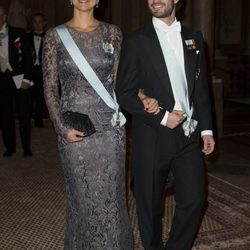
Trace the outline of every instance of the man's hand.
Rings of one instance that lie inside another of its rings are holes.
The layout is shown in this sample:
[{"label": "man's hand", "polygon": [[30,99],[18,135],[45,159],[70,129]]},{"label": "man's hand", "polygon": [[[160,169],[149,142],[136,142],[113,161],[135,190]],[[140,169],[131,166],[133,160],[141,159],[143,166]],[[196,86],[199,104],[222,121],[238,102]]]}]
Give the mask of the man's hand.
[{"label": "man's hand", "polygon": [[172,112],[168,114],[167,124],[166,125],[168,128],[173,129],[183,122],[183,121],[185,118],[185,112],[176,110],[173,110]]},{"label": "man's hand", "polygon": [[71,143],[76,142],[82,141],[84,136],[84,133],[81,132],[73,129],[68,131],[66,140]]},{"label": "man's hand", "polygon": [[157,115],[160,111],[160,109],[158,101],[156,99],[148,97],[144,97],[141,101],[143,102],[145,111],[152,114]]},{"label": "man's hand", "polygon": [[25,90],[30,88],[30,84],[24,81],[22,81],[20,88]]},{"label": "man's hand", "polygon": [[202,151],[205,155],[209,155],[210,154],[214,151],[215,143],[213,136],[209,135],[203,135],[202,138],[204,143]]}]

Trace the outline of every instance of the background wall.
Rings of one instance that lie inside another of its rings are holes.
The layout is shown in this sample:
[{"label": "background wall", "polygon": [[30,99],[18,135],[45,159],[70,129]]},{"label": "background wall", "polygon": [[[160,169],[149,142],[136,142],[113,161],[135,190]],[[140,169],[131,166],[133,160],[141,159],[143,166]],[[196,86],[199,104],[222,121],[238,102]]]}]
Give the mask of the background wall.
[{"label": "background wall", "polygon": [[[194,29],[202,31],[207,45],[210,71],[216,73],[224,82],[224,97],[245,96],[250,96],[250,15],[246,14],[250,12],[250,1],[246,0],[227,0],[225,5],[225,0],[180,0],[184,4],[179,16],[186,25]],[[100,0],[99,8],[95,12],[97,17],[102,20],[113,23],[120,26],[125,35],[140,27],[151,19],[147,6],[146,0]],[[48,28],[65,22],[71,18],[72,14],[72,8],[68,0],[1,0],[1,4],[8,8],[12,4],[17,1],[24,6],[27,24],[27,28],[30,29],[31,17],[33,13],[42,12],[47,16],[48,22]],[[20,12],[22,8],[15,8],[15,12]]]}]

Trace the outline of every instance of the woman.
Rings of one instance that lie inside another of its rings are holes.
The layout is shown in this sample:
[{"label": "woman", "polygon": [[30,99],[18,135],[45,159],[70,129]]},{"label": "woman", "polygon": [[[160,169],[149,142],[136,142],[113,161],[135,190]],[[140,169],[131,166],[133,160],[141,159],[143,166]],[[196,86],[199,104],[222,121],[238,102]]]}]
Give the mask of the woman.
[{"label": "woman", "polygon": [[[86,250],[96,249],[101,250],[129,250],[133,249],[132,234],[126,205],[125,190],[125,139],[124,128],[114,128],[110,122],[113,112],[102,100],[85,78],[77,67],[64,46],[55,28],[47,32],[44,42],[43,64],[45,97],[49,112],[59,138],[58,142],[60,155],[63,165],[65,178],[67,199],[65,242],[65,249]],[[72,19],[66,23],[67,28],[78,47],[110,94],[113,93],[122,37],[121,32],[116,26],[98,21],[92,16],[98,0],[73,0],[74,14]],[[96,132],[88,137],[84,137],[84,133],[65,126],[61,115],[68,110],[76,112],[87,114],[95,126]],[[61,94],[59,96],[59,81]]]}]

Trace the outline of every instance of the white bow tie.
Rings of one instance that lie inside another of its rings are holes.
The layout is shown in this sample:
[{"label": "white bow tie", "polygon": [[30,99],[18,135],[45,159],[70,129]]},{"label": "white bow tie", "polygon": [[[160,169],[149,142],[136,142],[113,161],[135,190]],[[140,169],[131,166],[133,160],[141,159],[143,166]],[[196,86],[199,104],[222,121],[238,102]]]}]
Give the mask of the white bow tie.
[{"label": "white bow tie", "polygon": [[170,26],[166,25],[160,27],[162,31],[167,32],[167,33],[170,32],[179,32],[180,34],[181,30],[181,25],[179,21],[177,22],[175,22],[171,25]]}]

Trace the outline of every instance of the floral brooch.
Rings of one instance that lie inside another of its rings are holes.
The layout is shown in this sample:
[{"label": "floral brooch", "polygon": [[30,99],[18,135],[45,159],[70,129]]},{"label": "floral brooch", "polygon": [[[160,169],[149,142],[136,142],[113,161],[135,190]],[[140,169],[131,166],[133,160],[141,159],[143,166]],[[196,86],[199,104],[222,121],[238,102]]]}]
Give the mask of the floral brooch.
[{"label": "floral brooch", "polygon": [[113,54],[114,52],[114,48],[112,44],[107,42],[105,43],[103,42],[102,46],[105,52],[108,53]]}]

